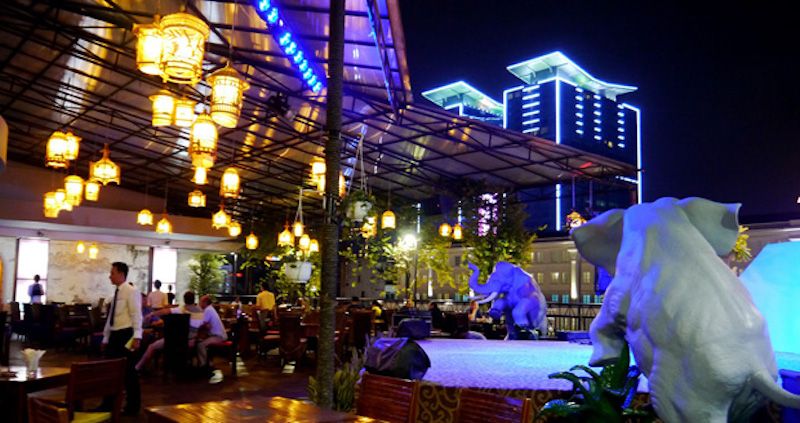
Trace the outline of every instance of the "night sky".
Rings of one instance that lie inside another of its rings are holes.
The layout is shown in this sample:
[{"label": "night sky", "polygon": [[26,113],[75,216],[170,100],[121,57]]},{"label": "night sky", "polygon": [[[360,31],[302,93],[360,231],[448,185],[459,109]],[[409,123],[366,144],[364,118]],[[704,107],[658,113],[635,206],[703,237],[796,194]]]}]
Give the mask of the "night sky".
[{"label": "night sky", "polygon": [[675,5],[670,2],[632,1],[509,1],[401,0],[412,87],[417,102],[427,102],[420,92],[462,79],[501,102],[503,90],[522,82],[506,71],[505,66],[557,50],[561,51],[594,76],[605,81],[637,86],[639,90],[622,98],[642,110],[645,201],[665,196],[700,196],[719,201],[743,203],[742,222],[800,219],[800,204],[796,204],[800,184],[800,23],[789,7],[757,2]]}]

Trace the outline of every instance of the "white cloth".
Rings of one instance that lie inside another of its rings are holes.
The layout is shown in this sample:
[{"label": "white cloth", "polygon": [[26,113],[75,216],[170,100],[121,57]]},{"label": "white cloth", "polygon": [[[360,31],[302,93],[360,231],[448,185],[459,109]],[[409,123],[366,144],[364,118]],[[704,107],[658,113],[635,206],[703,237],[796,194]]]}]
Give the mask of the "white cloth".
[{"label": "white cloth", "polygon": [[148,294],[147,299],[147,304],[151,307],[156,309],[162,308],[167,306],[167,297],[166,293],[164,293],[158,290],[154,290]]},{"label": "white cloth", "polygon": [[217,312],[212,305],[208,305],[203,312],[203,323],[208,325],[209,329],[209,337],[218,337],[223,340],[227,340],[227,333],[221,320]]},{"label": "white cloth", "polygon": [[170,309],[170,314],[190,314],[190,327],[195,330],[199,328],[204,322],[204,312],[199,306],[195,305],[188,306],[184,305],[179,307],[174,307]]},{"label": "white cloth", "polygon": [[[103,343],[108,343],[111,331],[113,331],[129,328],[133,328],[135,339],[142,339],[142,322],[141,295],[139,291],[127,282],[123,282],[117,287],[116,304],[109,305],[109,315],[107,318],[103,333]],[[112,309],[114,312],[114,327],[111,326],[111,315]]]}]

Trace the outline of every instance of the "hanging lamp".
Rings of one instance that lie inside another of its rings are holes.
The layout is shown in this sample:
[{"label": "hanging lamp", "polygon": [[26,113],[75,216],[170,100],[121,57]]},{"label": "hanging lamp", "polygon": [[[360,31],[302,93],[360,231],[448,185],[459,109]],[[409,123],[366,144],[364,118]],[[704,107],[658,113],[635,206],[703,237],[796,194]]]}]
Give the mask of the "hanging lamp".
[{"label": "hanging lamp", "polygon": [[308,252],[311,253],[318,253],[320,249],[319,242],[317,239],[312,239],[311,238]]},{"label": "hanging lamp", "polygon": [[137,224],[145,226],[148,225],[153,225],[153,215],[151,211],[145,208],[140,211],[137,216]]},{"label": "hanging lamp", "polygon": [[192,165],[197,168],[203,168],[207,169],[211,168],[214,164],[216,157],[218,136],[218,132],[214,123],[208,114],[203,113],[198,116],[191,128],[189,152],[192,159]]},{"label": "hanging lamp", "polygon": [[97,245],[94,243],[92,243],[89,248],[88,251],[88,255],[90,259],[95,259],[97,258],[99,253],[99,249]]},{"label": "hanging lamp", "polygon": [[188,84],[195,85],[202,77],[202,69],[205,47],[210,31],[208,26],[202,19],[186,13],[180,12],[164,16],[160,22],[163,39],[163,50],[161,62],[161,75],[163,80],[180,84]]},{"label": "hanging lamp", "polygon": [[81,138],[75,135],[69,130],[65,135],[66,144],[66,148],[65,155],[66,160],[72,161],[77,159],[79,154]]},{"label": "hanging lamp", "polygon": [[188,206],[198,208],[201,207],[205,207],[206,203],[206,195],[202,191],[198,190],[193,190],[195,191],[190,192],[188,198]]},{"label": "hanging lamp", "polygon": [[96,162],[91,162],[90,165],[89,179],[103,184],[104,186],[111,182],[118,184],[120,183],[120,167],[109,159],[109,151],[108,144],[105,144],[104,146],[102,159]]},{"label": "hanging lamp", "polygon": [[237,169],[230,167],[224,171],[220,184],[220,195],[225,198],[229,198],[234,199],[239,197],[240,183],[240,179]]},{"label": "hanging lamp", "polygon": [[307,252],[309,249],[311,240],[308,234],[304,234],[299,238],[298,243],[298,248],[302,251]]},{"label": "hanging lamp", "polygon": [[317,191],[324,194],[325,188],[325,182],[326,164],[323,158],[318,157],[314,157],[311,161],[311,175],[312,183],[317,184]]},{"label": "hanging lamp", "polygon": [[172,124],[175,114],[175,110],[176,100],[169,91],[163,89],[148,98],[152,101],[152,125],[155,127],[164,126],[168,126]]},{"label": "hanging lamp", "polygon": [[462,231],[463,231],[462,227],[459,222],[453,226],[452,231],[453,229],[453,235],[452,235],[454,240],[461,240],[463,236]]},{"label": "hanging lamp", "polygon": [[71,203],[66,200],[67,197],[65,189],[57,189],[55,192],[55,197],[58,204],[61,210],[68,211],[72,211],[73,207]]},{"label": "hanging lamp", "polygon": [[80,176],[76,175],[72,175],[65,177],[64,184],[66,195],[65,201],[66,201],[73,206],[80,206],[83,197],[84,180]]},{"label": "hanging lamp", "polygon": [[133,34],[137,37],[136,58],[137,68],[142,72],[149,75],[159,75],[161,72],[161,68],[164,43],[159,16],[155,15],[153,23],[147,24],[134,24],[133,29]]},{"label": "hanging lamp", "polygon": [[156,226],[156,232],[160,234],[171,234],[173,230],[172,224],[168,219],[166,213],[163,213],[162,217],[159,221]]},{"label": "hanging lamp", "polygon": [[283,231],[279,234],[278,239],[278,246],[283,246],[290,247],[294,245],[294,236],[289,229],[288,222],[285,226]]},{"label": "hanging lamp", "polygon": [[86,180],[84,188],[84,198],[88,201],[98,201],[99,197],[100,188],[100,184],[96,181],[90,180]]},{"label": "hanging lamp", "polygon": [[396,229],[396,217],[394,213],[390,210],[386,210],[381,217],[381,229]]},{"label": "hanging lamp", "polygon": [[295,238],[300,238],[304,234],[303,209],[302,203],[303,197],[303,188],[301,187],[299,191],[298,204],[292,231]]},{"label": "hanging lamp", "polygon": [[43,208],[44,216],[48,218],[57,218],[61,208],[56,199],[56,192],[48,192],[44,195],[43,202]]},{"label": "hanging lamp", "polygon": [[66,168],[68,164],[67,153],[68,155],[68,147],[67,134],[60,131],[54,131],[51,135],[48,140],[46,147],[46,158],[45,165],[49,167],[58,168]]},{"label": "hanging lamp", "polygon": [[220,203],[220,207],[219,211],[213,214],[212,219],[212,227],[215,229],[227,228],[231,224],[231,219],[229,215],[225,212],[223,203]]},{"label": "hanging lamp", "polygon": [[452,232],[452,228],[447,222],[443,223],[439,226],[439,232],[440,236],[444,237],[448,237],[450,236]]},{"label": "hanging lamp", "polygon": [[76,245],[76,251],[78,254],[82,254],[86,251],[86,247],[83,241],[78,241],[78,243]]},{"label": "hanging lamp", "polygon": [[251,232],[246,238],[246,242],[245,244],[247,249],[252,250],[254,250],[258,248],[259,242],[258,238],[251,230]]},{"label": "hanging lamp", "polygon": [[191,127],[196,118],[195,109],[196,102],[185,98],[175,99],[175,104],[173,117],[174,117],[173,121],[176,126],[181,127]]},{"label": "hanging lamp", "polygon": [[231,222],[228,226],[228,232],[229,236],[234,237],[238,237],[241,233],[241,224],[235,221],[231,221]]},{"label": "hanging lamp", "polygon": [[198,185],[205,185],[207,182],[207,169],[203,167],[196,167],[194,173],[194,175],[191,181]]},{"label": "hanging lamp", "polygon": [[235,128],[238,122],[242,106],[243,94],[250,86],[234,68],[230,66],[230,61],[226,66],[213,73],[206,79],[211,86],[211,117],[215,123],[223,127],[230,128]]}]

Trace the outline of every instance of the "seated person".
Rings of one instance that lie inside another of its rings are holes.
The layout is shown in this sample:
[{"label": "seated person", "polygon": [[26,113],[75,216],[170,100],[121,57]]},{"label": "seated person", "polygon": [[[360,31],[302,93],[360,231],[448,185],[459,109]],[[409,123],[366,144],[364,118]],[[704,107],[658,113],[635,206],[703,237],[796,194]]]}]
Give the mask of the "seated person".
[{"label": "seated person", "polygon": [[431,324],[432,328],[437,329],[442,329],[444,321],[444,317],[442,312],[439,308],[437,302],[431,302],[429,305],[429,309],[431,316]]},{"label": "seated person", "polygon": [[[186,291],[183,296],[184,302],[184,306],[180,307],[165,308],[152,312],[149,316],[160,316],[168,314],[190,314],[190,324],[189,343],[190,349],[194,344],[198,330],[203,323],[203,311],[195,302],[195,294],[191,291]],[[149,345],[147,349],[135,366],[137,371],[141,370],[149,361],[156,352],[164,349],[164,339],[162,338]]]},{"label": "seated person", "polygon": [[480,306],[476,300],[471,300],[469,305],[468,314],[470,322],[479,321],[484,316],[480,310]]},{"label": "seated person", "polygon": [[383,315],[384,313],[380,303],[377,299],[372,301],[371,309],[373,313],[373,321],[377,328],[381,329],[385,329],[385,320]]},{"label": "seated person", "polygon": [[363,306],[359,297],[358,296],[354,296],[351,298],[351,302],[348,306],[346,311],[351,312],[355,310],[362,310]]},{"label": "seated person", "polygon": [[[197,355],[201,366],[210,368],[210,364],[208,360],[207,349],[209,345],[220,343],[227,340],[227,332],[216,310],[212,305],[212,301],[210,295],[202,295],[199,305],[203,310],[203,317],[202,324],[197,339]],[[222,381],[222,373],[218,370],[211,371],[211,376],[209,383],[217,383]]]},{"label": "seated person", "polygon": [[274,321],[277,316],[276,298],[274,294],[268,290],[268,283],[264,281],[261,285],[261,292],[257,295],[256,300],[255,306],[257,310],[265,311],[272,315],[271,317]]}]

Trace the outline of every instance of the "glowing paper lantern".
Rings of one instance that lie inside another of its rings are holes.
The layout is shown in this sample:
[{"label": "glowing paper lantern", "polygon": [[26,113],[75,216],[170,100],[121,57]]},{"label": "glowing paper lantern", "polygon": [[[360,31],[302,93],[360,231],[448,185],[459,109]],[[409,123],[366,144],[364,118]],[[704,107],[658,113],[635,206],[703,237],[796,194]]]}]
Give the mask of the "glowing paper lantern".
[{"label": "glowing paper lantern", "polygon": [[167,215],[165,214],[164,214],[157,224],[156,227],[156,232],[160,234],[171,234],[172,232],[172,226],[171,222],[167,219]]},{"label": "glowing paper lantern", "polygon": [[194,109],[197,102],[184,98],[181,99],[175,100],[174,117],[174,124],[179,127],[191,127],[196,118]]},{"label": "glowing paper lantern", "polygon": [[278,246],[293,246],[294,242],[294,235],[289,230],[286,224],[284,231],[281,232],[278,237]]},{"label": "glowing paper lantern", "polygon": [[439,230],[439,234],[444,237],[448,237],[450,236],[452,232],[452,228],[449,224],[445,222],[440,225]]},{"label": "glowing paper lantern", "polygon": [[249,88],[249,84],[245,81],[237,71],[228,64],[210,75],[207,80],[210,85],[212,90],[211,101],[211,117],[215,123],[223,127],[230,128],[235,128],[238,122],[242,106],[243,92]]},{"label": "glowing paper lantern", "polygon": [[133,33],[137,38],[136,59],[137,67],[141,72],[151,75],[159,75],[161,72],[161,68],[163,49],[163,37],[158,16],[156,16],[154,22],[150,24],[134,24],[133,29]]},{"label": "glowing paper lantern", "polygon": [[74,206],[79,206],[83,198],[83,193],[84,183],[83,179],[79,176],[75,175],[71,175],[64,178],[64,183],[66,195],[65,201]]},{"label": "glowing paper lantern", "polygon": [[79,241],[76,245],[76,251],[78,254],[82,254],[85,252],[86,248],[86,247],[83,241]]},{"label": "glowing paper lantern", "polygon": [[60,131],[54,131],[48,140],[46,148],[46,160],[45,165],[49,167],[58,168],[66,168],[68,164],[67,153],[68,146],[67,135]]},{"label": "glowing paper lantern", "polygon": [[195,84],[202,78],[202,67],[205,50],[205,46],[210,31],[208,25],[202,20],[192,15],[180,12],[165,16],[161,21],[161,27],[163,39],[163,48],[161,68],[162,80],[182,84]]},{"label": "glowing paper lantern", "polygon": [[70,161],[78,159],[81,138],[75,135],[69,131],[65,134],[66,144],[65,158]]},{"label": "glowing paper lantern", "polygon": [[318,240],[314,239],[311,239],[310,242],[309,249],[309,253],[315,253],[319,252],[320,248]]},{"label": "glowing paper lantern", "polygon": [[193,190],[195,191],[190,192],[188,198],[188,205],[191,207],[205,207],[206,203],[206,195],[202,193],[202,192],[198,190]]},{"label": "glowing paper lantern", "polygon": [[43,204],[43,209],[45,217],[50,218],[57,218],[61,208],[56,199],[56,192],[48,192],[44,195]]},{"label": "glowing paper lantern", "polygon": [[96,244],[92,243],[88,250],[88,255],[90,259],[95,259],[97,258],[99,253],[99,249]]},{"label": "glowing paper lantern", "polygon": [[225,198],[238,198],[239,194],[240,186],[240,178],[238,172],[235,168],[229,167],[224,171],[220,184],[220,195]]},{"label": "glowing paper lantern", "polygon": [[90,162],[90,172],[89,179],[103,184],[104,186],[111,182],[118,184],[120,183],[120,170],[119,166],[109,159],[109,152],[108,145],[105,143],[102,159],[96,162]]},{"label": "glowing paper lantern", "polygon": [[168,126],[172,124],[175,114],[175,106],[176,100],[168,90],[160,90],[158,93],[149,97],[152,103],[152,125],[156,127],[163,126]]},{"label": "glowing paper lantern", "polygon": [[231,219],[229,215],[224,211],[224,205],[220,203],[220,210],[212,215],[212,227],[215,229],[226,228],[230,225]]},{"label": "glowing paper lantern", "polygon": [[381,220],[381,229],[396,229],[396,217],[394,213],[390,210],[386,210],[382,215]]},{"label": "glowing paper lantern", "polygon": [[238,222],[234,221],[232,221],[228,226],[228,232],[229,236],[234,237],[238,237],[241,233],[241,226]]},{"label": "glowing paper lantern", "polygon": [[100,184],[95,181],[89,180],[85,182],[84,193],[84,198],[88,201],[98,201],[99,197],[100,188]]},{"label": "glowing paper lantern", "polygon": [[310,247],[311,240],[308,234],[304,234],[299,238],[298,243],[298,248],[302,251],[308,251]]},{"label": "glowing paper lantern", "polygon": [[461,240],[463,236],[462,231],[462,226],[459,224],[457,224],[453,226],[453,239],[456,240]]},{"label": "glowing paper lantern", "polygon": [[303,235],[304,231],[304,227],[303,223],[299,221],[295,221],[293,225],[293,234],[295,238],[300,237]]},{"label": "glowing paper lantern", "polygon": [[55,197],[58,204],[61,210],[68,211],[72,211],[73,207],[72,204],[67,201],[67,197],[65,189],[59,189],[55,191]]},{"label": "glowing paper lantern", "polygon": [[203,168],[207,169],[211,168],[214,164],[216,156],[218,136],[218,132],[214,123],[209,115],[205,114],[200,114],[196,119],[191,128],[189,152],[192,159],[192,165],[197,168]]},{"label": "glowing paper lantern", "polygon": [[140,225],[153,225],[153,214],[147,209],[143,209],[138,213],[137,218],[137,223]]},{"label": "glowing paper lantern", "polygon": [[205,185],[207,182],[207,169],[202,167],[196,167],[194,175],[191,181],[198,185]]},{"label": "glowing paper lantern", "polygon": [[247,249],[252,250],[254,250],[258,248],[259,242],[258,237],[251,232],[246,238],[246,242],[245,244]]}]

